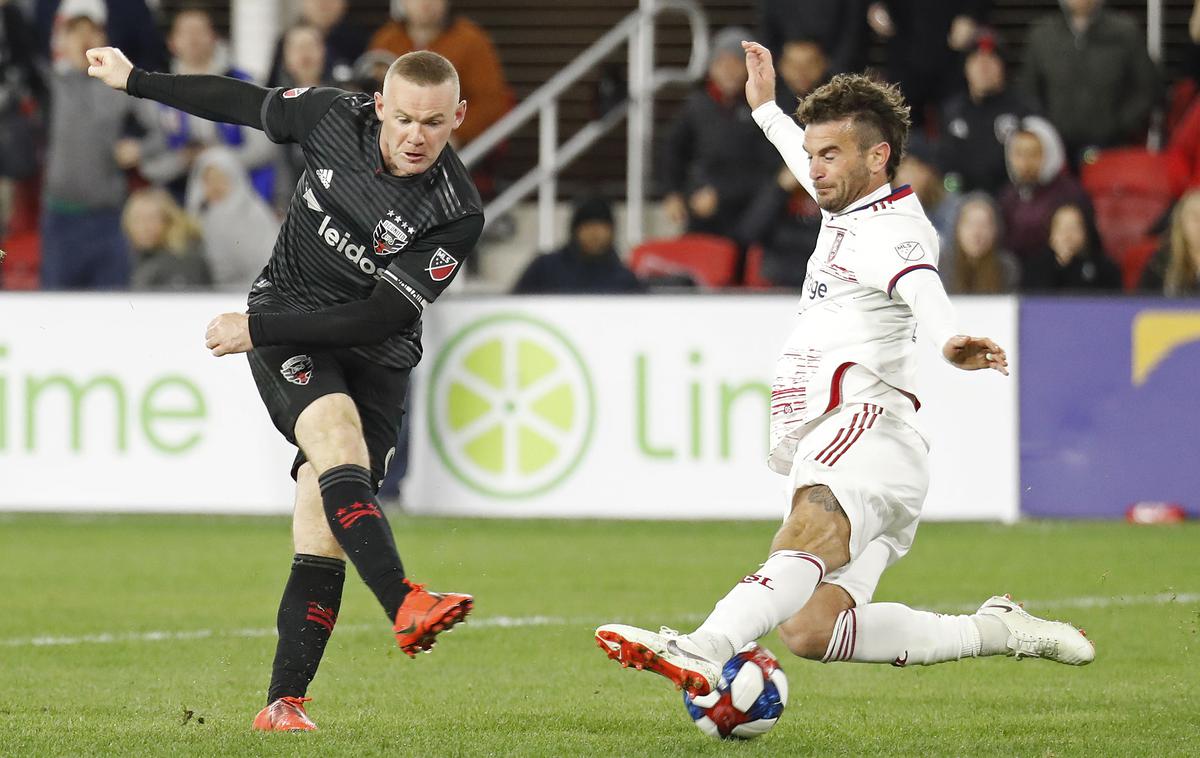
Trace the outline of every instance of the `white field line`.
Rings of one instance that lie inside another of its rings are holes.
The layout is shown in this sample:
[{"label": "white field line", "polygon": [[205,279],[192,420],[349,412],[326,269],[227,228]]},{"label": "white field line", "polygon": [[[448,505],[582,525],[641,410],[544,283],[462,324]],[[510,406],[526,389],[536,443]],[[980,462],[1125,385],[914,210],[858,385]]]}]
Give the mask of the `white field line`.
[{"label": "white field line", "polygon": [[[273,627],[234,629],[201,629],[172,631],[114,632],[76,636],[45,635],[32,637],[0,639],[0,647],[43,647],[106,644],[133,642],[159,642],[197,640],[215,638],[253,638],[274,636],[277,632]],[[1027,601],[1026,605],[1035,611],[1045,608],[1093,608],[1200,603],[1200,592],[1187,593],[1162,593],[1150,595],[1073,597],[1054,600]],[[495,616],[471,619],[461,628],[465,630],[499,628],[593,626],[615,620],[590,617],[569,618],[539,615],[518,617],[508,616]],[[977,601],[972,603],[937,603],[930,609],[950,612],[972,612],[980,606]],[[383,631],[383,625],[367,624],[347,625],[338,626],[338,632]],[[698,621],[704,618],[704,613],[671,618],[686,621]]]}]

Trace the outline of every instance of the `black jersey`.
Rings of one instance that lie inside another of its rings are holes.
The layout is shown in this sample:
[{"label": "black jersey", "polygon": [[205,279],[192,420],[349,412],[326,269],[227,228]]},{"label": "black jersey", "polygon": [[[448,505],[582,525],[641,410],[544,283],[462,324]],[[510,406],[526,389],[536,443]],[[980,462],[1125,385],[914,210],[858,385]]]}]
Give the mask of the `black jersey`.
[{"label": "black jersey", "polygon": [[[263,103],[262,128],[273,142],[299,142],[306,166],[298,182],[268,264],[252,287],[248,301],[250,312],[311,311],[368,298],[380,279],[394,286],[421,311],[447,287],[475,245],[483,227],[482,202],[468,172],[449,144],[428,170],[409,177],[392,176],[384,166],[379,145],[379,125],[371,96],[328,88],[275,89]],[[414,367],[421,355],[419,319],[410,328],[374,345],[350,348],[372,362],[397,368]]]}]

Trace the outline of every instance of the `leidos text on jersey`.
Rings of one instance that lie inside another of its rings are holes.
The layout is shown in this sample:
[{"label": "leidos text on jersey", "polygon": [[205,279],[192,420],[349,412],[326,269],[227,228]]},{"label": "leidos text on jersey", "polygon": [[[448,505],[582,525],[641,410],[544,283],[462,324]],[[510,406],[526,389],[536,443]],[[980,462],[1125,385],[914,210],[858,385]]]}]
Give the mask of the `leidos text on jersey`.
[{"label": "leidos text on jersey", "polygon": [[345,254],[348,260],[357,265],[364,273],[372,276],[376,274],[376,264],[365,255],[366,249],[364,245],[348,244],[350,237],[349,232],[340,232],[336,229],[329,226],[331,219],[329,215],[325,215],[320,226],[317,231],[317,235],[323,239],[328,245]]}]

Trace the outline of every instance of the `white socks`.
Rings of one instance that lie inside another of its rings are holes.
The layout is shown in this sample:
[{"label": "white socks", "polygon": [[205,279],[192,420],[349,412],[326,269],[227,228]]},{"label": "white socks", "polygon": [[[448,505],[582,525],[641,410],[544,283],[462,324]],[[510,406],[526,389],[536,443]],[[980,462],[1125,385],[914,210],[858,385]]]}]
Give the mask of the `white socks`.
[{"label": "white socks", "polygon": [[[996,630],[983,624],[988,620],[966,615],[945,615],[915,610],[898,603],[872,603],[863,607],[843,611],[838,618],[823,662],[844,661],[876,663],[890,663],[896,666],[927,665],[969,657],[1004,652],[1007,631],[1000,622],[1003,639],[1000,649],[996,649]],[[985,650],[985,635],[988,643]]]},{"label": "white socks", "polygon": [[720,661],[770,631],[799,611],[808,601],[826,573],[822,559],[810,553],[792,550],[782,550],[771,554],[755,574],[748,575],[723,598],[697,630],[688,636],[699,643],[712,645],[718,654],[724,653],[719,644],[712,644],[715,639],[724,638],[733,649]]}]

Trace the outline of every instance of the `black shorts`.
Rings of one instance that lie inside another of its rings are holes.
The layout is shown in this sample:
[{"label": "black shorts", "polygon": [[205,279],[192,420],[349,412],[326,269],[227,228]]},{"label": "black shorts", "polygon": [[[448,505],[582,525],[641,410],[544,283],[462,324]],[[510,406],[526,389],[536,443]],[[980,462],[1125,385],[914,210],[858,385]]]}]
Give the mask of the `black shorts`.
[{"label": "black shorts", "polygon": [[[296,444],[294,429],[300,413],[317,399],[328,394],[342,393],[351,397],[358,410],[370,459],[371,474],[378,490],[393,456],[403,415],[410,370],[386,367],[367,360],[344,349],[314,350],[285,346],[271,346],[252,349],[248,354],[249,364],[261,397],[275,426],[292,444]],[[301,449],[293,463],[291,474],[294,479],[299,468],[307,459]]]}]

